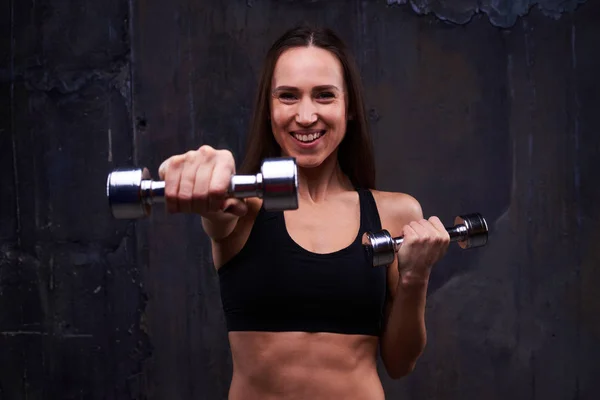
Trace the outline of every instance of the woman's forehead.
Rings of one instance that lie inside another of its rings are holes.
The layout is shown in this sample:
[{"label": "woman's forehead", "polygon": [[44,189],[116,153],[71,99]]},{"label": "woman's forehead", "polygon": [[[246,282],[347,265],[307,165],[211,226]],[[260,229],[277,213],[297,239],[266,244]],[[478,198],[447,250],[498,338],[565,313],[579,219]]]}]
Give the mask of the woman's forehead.
[{"label": "woman's forehead", "polygon": [[298,87],[311,86],[334,85],[340,87],[344,87],[343,76],[343,70],[341,64],[335,55],[328,51],[317,47],[312,46],[310,47],[300,47],[287,50],[280,56],[275,66],[273,77],[273,86],[291,86]]}]

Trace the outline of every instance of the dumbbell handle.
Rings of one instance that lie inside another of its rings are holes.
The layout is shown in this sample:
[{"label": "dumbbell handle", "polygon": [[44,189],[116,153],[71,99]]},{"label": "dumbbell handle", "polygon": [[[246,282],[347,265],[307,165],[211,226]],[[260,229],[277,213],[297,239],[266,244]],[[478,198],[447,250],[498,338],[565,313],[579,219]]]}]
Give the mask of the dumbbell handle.
[{"label": "dumbbell handle", "polygon": [[[262,197],[262,184],[263,176],[261,172],[255,175],[233,175],[231,178],[229,187],[227,192],[229,196],[239,198]],[[143,179],[140,187],[141,197],[147,204],[162,203],[165,201],[165,182],[148,179]]]},{"label": "dumbbell handle", "polygon": [[[450,242],[458,242],[466,240],[468,237],[468,230],[465,224],[458,224],[452,227],[447,227],[445,228],[448,233],[450,237]],[[403,236],[393,238],[394,248],[395,251],[398,251],[404,240]]]}]

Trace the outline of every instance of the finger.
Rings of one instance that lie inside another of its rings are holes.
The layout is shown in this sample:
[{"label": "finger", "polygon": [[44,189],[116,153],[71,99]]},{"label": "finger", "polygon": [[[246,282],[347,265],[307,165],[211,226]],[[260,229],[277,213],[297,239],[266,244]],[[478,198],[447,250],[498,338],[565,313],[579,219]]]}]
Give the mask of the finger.
[{"label": "finger", "polygon": [[235,167],[233,161],[226,156],[218,159],[211,176],[208,190],[208,194],[210,211],[219,211],[223,209],[223,204],[228,196],[228,192],[230,185],[232,176],[235,172]]},{"label": "finger", "polygon": [[442,230],[440,230],[432,223],[431,218],[428,220],[423,219],[418,222],[427,232],[428,241],[432,243],[440,244],[444,242],[447,236],[449,237],[444,227],[440,224],[442,226]]},{"label": "finger", "polygon": [[163,168],[162,172],[165,183],[165,200],[167,212],[172,213],[178,212],[178,203],[177,198],[179,190],[179,184],[182,171],[182,163],[180,158],[171,158],[167,163],[163,163]]},{"label": "finger", "polygon": [[212,171],[212,164],[203,163],[197,166],[197,167],[193,192],[191,208],[193,212],[203,215],[207,213],[209,209],[208,204],[208,192]]},{"label": "finger", "polygon": [[415,231],[411,224],[403,226],[403,240],[402,245],[404,246],[405,244],[409,245],[419,239],[419,234]]},{"label": "finger", "polygon": [[441,235],[443,237],[449,236],[446,228],[441,221],[437,216],[433,216],[428,219],[431,224]]},{"label": "finger", "polygon": [[439,245],[441,253],[444,253],[450,241],[450,237],[448,232],[438,217],[434,216],[429,218],[428,222],[431,227],[434,238],[435,243]]},{"label": "finger", "polygon": [[198,167],[197,163],[192,160],[186,162],[183,167],[180,180],[178,198],[178,208],[180,212],[187,213],[192,212],[192,199],[194,194],[197,171]]},{"label": "finger", "polygon": [[398,250],[398,257],[396,257],[399,266],[410,264],[415,255],[414,254],[414,243],[418,241],[419,236],[418,235],[410,224],[403,227],[403,240],[401,245]]},{"label": "finger", "polygon": [[429,222],[436,231],[437,235],[436,241],[438,245],[438,253],[436,257],[436,261],[437,260],[441,259],[445,254],[448,248],[450,242],[450,238],[449,234],[447,230],[438,217],[433,216],[429,218]]},{"label": "finger", "polygon": [[160,180],[165,180],[165,174],[168,168],[170,159],[168,159],[162,162],[158,169],[158,173]]},{"label": "finger", "polygon": [[430,239],[431,235],[430,229],[427,225],[423,224],[423,220],[419,220],[421,221],[414,221],[410,223],[410,225],[418,236],[418,241],[422,243],[427,241]]}]

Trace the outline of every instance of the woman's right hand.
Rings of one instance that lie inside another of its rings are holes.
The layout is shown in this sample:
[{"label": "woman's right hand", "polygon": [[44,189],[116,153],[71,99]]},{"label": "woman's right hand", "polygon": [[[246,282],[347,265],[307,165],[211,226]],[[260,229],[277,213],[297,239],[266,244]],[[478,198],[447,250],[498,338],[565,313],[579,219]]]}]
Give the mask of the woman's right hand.
[{"label": "woman's right hand", "polygon": [[235,173],[235,161],[231,152],[227,150],[217,150],[207,145],[203,145],[199,149],[170,157],[161,164],[158,171],[161,179],[165,181],[165,199],[167,211],[171,213],[195,213],[208,218],[219,215],[224,212],[240,217],[247,213],[246,201],[227,196],[231,178]]}]

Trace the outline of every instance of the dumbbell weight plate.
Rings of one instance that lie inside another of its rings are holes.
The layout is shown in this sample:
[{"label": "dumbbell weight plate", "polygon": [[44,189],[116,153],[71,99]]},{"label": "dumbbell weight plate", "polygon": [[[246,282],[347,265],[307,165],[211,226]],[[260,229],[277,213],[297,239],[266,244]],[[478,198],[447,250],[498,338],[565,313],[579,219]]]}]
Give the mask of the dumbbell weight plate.
[{"label": "dumbbell weight plate", "polygon": [[467,237],[457,242],[462,249],[469,249],[467,248],[486,246],[488,239],[488,226],[484,217],[478,213],[474,213],[455,217],[455,226],[464,225],[469,233]]},{"label": "dumbbell weight plate", "polygon": [[265,159],[261,167],[262,182],[263,190],[262,196],[263,200],[263,205],[266,210],[275,211],[294,210],[298,208],[298,199],[297,190],[298,186],[297,167],[295,159],[291,158],[271,158]]},{"label": "dumbbell weight plate", "polygon": [[150,180],[151,174],[147,168],[126,169],[115,169],[107,178],[106,193],[113,216],[118,219],[135,219],[149,215],[151,211],[151,204],[145,201],[142,192],[150,189],[143,187],[142,182]]},{"label": "dumbbell weight plate", "polygon": [[366,232],[363,234],[362,241],[363,248],[368,261],[374,266],[378,266],[389,265],[395,261],[397,249],[392,236],[387,230],[384,229],[376,233],[370,232]]}]

